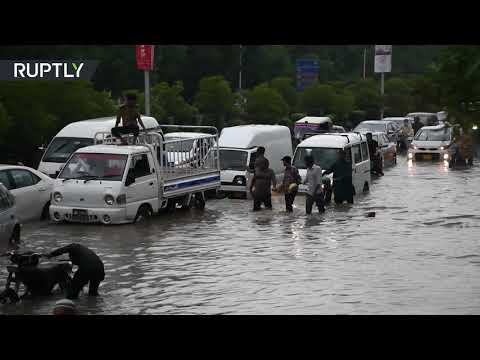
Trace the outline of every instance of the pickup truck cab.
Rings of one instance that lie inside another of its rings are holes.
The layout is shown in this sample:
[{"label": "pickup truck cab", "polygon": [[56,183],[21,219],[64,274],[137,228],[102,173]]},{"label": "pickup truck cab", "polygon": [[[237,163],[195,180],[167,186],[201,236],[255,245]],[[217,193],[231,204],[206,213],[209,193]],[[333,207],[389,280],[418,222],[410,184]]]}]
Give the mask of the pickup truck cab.
[{"label": "pickup truck cab", "polygon": [[[165,149],[174,142],[188,141],[191,139],[169,140],[165,142],[158,132],[152,131],[139,135],[139,145],[112,145],[106,144],[90,146],[79,149],[72,155],[55,180],[50,209],[51,218],[55,221],[81,222],[110,224],[131,223],[150,216],[164,208],[180,204],[185,207],[193,205],[202,209],[205,205],[204,191],[216,189],[220,186],[220,172],[218,158],[218,149],[210,151],[208,156],[201,162],[176,164],[171,162],[165,163]],[[218,143],[217,135],[205,135],[203,140],[211,144]]]}]

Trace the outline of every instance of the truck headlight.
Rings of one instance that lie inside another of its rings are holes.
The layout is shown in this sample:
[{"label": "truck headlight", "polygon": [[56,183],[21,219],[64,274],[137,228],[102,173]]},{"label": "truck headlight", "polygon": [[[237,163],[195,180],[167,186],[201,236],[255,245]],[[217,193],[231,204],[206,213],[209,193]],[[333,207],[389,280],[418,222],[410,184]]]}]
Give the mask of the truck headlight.
[{"label": "truck headlight", "polygon": [[236,185],[245,185],[246,183],[246,178],[243,176],[235,176],[234,180],[233,178],[233,183]]},{"label": "truck headlight", "polygon": [[63,197],[61,193],[60,192],[56,192],[53,194],[53,198],[55,202],[60,203],[63,199]]},{"label": "truck headlight", "polygon": [[106,204],[109,205],[113,205],[115,201],[114,197],[112,195],[108,194],[107,194],[104,199]]},{"label": "truck headlight", "polygon": [[408,155],[408,159],[412,159],[413,157],[413,153],[409,152]]},{"label": "truck headlight", "polygon": [[449,156],[448,154],[444,154],[443,158],[445,159],[443,160],[448,160]]}]

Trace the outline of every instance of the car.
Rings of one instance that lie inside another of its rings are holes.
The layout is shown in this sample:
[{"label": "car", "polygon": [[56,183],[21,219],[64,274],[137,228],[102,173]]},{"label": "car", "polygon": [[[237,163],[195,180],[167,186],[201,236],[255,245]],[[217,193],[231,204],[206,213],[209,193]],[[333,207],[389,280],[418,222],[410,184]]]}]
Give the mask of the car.
[{"label": "car", "polygon": [[400,129],[396,123],[387,121],[379,120],[368,120],[362,122],[356,126],[353,132],[356,132],[364,134],[369,132],[373,133],[374,132],[384,132],[391,142],[397,143],[399,138],[399,133]]},{"label": "car", "polygon": [[20,238],[21,226],[19,220],[16,215],[16,208],[15,199],[11,192],[0,182],[0,252],[3,252],[9,248],[13,244],[20,242]]},{"label": "car", "polygon": [[438,125],[436,126],[429,126],[423,127],[418,131],[413,140],[410,148],[408,151],[408,159],[416,161],[421,160],[450,161],[450,155],[449,148],[453,141],[453,137],[452,128],[444,125]]},{"label": "car", "polygon": [[413,112],[415,113],[410,113],[405,116],[408,117],[413,118],[418,117],[423,126],[434,126],[439,125],[439,122],[438,113],[417,112]]},{"label": "car", "polygon": [[0,165],[0,180],[5,186],[12,193],[15,198],[18,216],[21,222],[36,220],[47,219],[49,211],[50,199],[54,181],[48,176],[37,170],[25,166],[11,165]]},{"label": "car", "polygon": [[385,133],[381,132],[372,133],[372,138],[378,142],[379,149],[381,150],[383,167],[390,165],[394,166],[397,162],[397,147],[395,143],[391,142],[388,138]]}]

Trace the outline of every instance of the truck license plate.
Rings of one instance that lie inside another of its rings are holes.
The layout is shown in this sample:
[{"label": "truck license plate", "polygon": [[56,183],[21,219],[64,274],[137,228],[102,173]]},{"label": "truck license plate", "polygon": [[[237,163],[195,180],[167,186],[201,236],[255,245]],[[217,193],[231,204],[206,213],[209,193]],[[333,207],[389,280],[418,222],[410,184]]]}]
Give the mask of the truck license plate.
[{"label": "truck license plate", "polygon": [[77,209],[73,209],[73,212],[72,217],[74,220],[83,221],[87,221],[89,220],[88,216],[88,212],[87,210]]},{"label": "truck license plate", "polygon": [[432,160],[432,155],[430,154],[424,154],[423,157],[424,160]]}]

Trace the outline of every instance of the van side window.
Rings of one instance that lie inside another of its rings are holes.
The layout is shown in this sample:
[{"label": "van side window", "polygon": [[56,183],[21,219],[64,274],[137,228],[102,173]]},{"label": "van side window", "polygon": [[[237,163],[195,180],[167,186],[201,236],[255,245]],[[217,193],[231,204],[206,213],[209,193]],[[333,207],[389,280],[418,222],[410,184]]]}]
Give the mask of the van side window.
[{"label": "van side window", "polygon": [[11,198],[7,192],[5,187],[0,187],[0,212],[5,210],[8,209],[14,205],[14,201],[13,198]]},{"label": "van side window", "polygon": [[344,149],[345,153],[345,158],[347,162],[352,162],[351,148],[349,147]]},{"label": "van side window", "polygon": [[0,171],[0,183],[4,183],[3,184],[8,190],[12,190],[13,189],[13,185],[11,181],[7,171],[5,169],[4,171]]},{"label": "van side window", "polygon": [[129,168],[134,170],[135,178],[138,178],[149,175],[151,174],[150,165],[149,163],[147,154],[143,154],[139,155],[132,156],[132,160]]},{"label": "van side window", "polygon": [[369,159],[368,148],[368,146],[366,142],[362,142],[364,143],[361,143],[362,161],[365,161]]},{"label": "van side window", "polygon": [[361,154],[360,145],[355,145],[352,147],[354,159],[355,164],[360,163],[362,160]]}]

